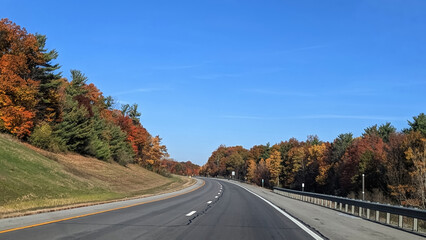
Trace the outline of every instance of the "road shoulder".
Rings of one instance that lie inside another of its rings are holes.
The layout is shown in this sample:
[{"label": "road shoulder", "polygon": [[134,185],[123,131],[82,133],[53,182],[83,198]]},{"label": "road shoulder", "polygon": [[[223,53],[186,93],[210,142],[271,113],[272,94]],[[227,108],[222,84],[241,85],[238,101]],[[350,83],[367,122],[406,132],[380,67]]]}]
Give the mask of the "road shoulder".
[{"label": "road shoulder", "polygon": [[330,239],[396,239],[424,239],[423,237],[390,227],[377,223],[372,222],[361,218],[316,205],[300,201],[282,196],[272,192],[271,190],[248,184],[232,181],[233,184],[243,186],[266,199],[305,224],[321,233],[324,236]]},{"label": "road shoulder", "polygon": [[82,217],[115,210],[162,200],[182,195],[196,190],[203,186],[205,182],[200,179],[196,179],[196,183],[186,188],[173,192],[166,193],[153,196],[132,199],[90,206],[83,207],[51,212],[47,212],[33,215],[11,218],[0,219],[0,233],[3,231],[7,231],[11,229],[20,228],[24,228],[32,226],[43,225],[55,222],[57,222],[69,219]]}]

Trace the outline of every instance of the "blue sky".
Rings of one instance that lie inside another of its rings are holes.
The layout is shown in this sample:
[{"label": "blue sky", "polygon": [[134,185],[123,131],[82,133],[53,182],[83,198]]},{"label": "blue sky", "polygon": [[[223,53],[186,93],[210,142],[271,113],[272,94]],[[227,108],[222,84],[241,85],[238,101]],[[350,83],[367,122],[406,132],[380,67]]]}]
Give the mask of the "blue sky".
[{"label": "blue sky", "polygon": [[48,36],[48,48],[55,48],[59,53],[58,63],[62,65],[63,76],[70,78],[69,69],[79,69],[106,95],[111,95],[122,103],[137,103],[142,113],[141,123],[154,135],[159,134],[168,148],[170,155],[178,161],[190,160],[203,165],[210,155],[220,144],[250,147],[257,144],[274,143],[294,137],[304,141],[309,134],[317,134],[321,140],[331,141],[340,133],[351,132],[358,137],[367,126],[390,122],[399,130],[408,126],[406,121],[426,110],[426,0],[286,1],[235,1],[229,0],[195,1],[24,1],[1,0],[0,18],[6,17],[33,33],[38,32]]}]

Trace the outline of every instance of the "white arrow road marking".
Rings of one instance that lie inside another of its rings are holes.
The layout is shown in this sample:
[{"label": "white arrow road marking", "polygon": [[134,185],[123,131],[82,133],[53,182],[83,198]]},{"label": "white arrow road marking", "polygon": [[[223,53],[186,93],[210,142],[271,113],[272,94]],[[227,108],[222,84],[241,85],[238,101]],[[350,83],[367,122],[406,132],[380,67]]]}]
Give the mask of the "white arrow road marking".
[{"label": "white arrow road marking", "polygon": [[208,201],[207,204],[211,204],[212,202],[213,201]]},{"label": "white arrow road marking", "polygon": [[192,211],[187,214],[186,215],[186,216],[190,216],[194,214],[196,211]]}]

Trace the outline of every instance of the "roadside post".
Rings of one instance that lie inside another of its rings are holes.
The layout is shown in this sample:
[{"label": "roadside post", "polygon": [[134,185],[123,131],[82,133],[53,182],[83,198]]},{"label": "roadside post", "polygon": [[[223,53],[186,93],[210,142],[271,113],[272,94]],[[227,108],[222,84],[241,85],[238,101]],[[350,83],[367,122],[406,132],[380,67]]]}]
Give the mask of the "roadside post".
[{"label": "roadside post", "polygon": [[362,174],[362,199],[364,202],[365,198],[365,190],[364,192],[365,186],[365,182],[364,177],[365,179],[365,174]]},{"label": "roadside post", "polygon": [[304,192],[304,183],[302,183],[302,192]]},{"label": "roadside post", "polygon": [[262,189],[264,186],[264,179],[262,179]]}]

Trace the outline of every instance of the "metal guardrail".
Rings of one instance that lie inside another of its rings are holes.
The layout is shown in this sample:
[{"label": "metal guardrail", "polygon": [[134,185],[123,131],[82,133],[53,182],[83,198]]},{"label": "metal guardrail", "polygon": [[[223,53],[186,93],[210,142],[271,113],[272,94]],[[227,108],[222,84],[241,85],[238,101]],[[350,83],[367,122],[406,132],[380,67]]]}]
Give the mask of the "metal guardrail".
[{"label": "metal guardrail", "polygon": [[[403,217],[410,218],[412,219],[412,230],[419,233],[419,220],[426,221],[426,211],[420,209],[389,205],[358,200],[316,193],[306,192],[274,187],[274,192],[289,197],[309,202],[345,212],[354,215],[374,221],[380,222],[380,213],[386,213],[386,220],[384,223],[391,225],[391,214],[398,216],[398,223],[397,227],[403,228]],[[375,215],[372,219],[370,215],[371,210],[375,211]],[[358,211],[354,210],[358,207]]]}]

